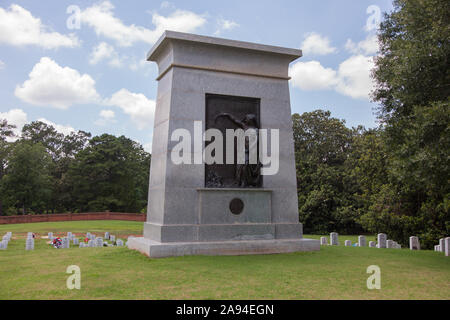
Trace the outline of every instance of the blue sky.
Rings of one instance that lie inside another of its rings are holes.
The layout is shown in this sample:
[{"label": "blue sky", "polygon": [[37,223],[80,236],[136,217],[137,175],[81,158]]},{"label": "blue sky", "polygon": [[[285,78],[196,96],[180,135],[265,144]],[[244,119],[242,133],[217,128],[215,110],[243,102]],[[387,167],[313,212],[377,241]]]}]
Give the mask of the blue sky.
[{"label": "blue sky", "polygon": [[[377,46],[374,27],[378,20],[378,9],[382,12],[392,10],[391,0],[354,0],[232,1],[139,1],[135,0],[83,1],[25,1],[0,1],[0,118],[6,118],[20,129],[23,124],[38,119],[52,124],[60,131],[66,133],[72,130],[85,130],[95,135],[105,133],[124,135],[142,143],[147,150],[151,150],[153,118],[157,85],[157,68],[153,63],[145,61],[145,56],[164,29],[168,29],[245,41],[303,49],[304,56],[290,66],[291,111],[301,113],[321,108],[330,110],[333,116],[346,120],[348,126],[362,125],[373,128],[376,124],[374,110],[375,104],[371,103],[368,96],[372,83],[368,75]],[[70,5],[80,9],[80,15],[72,15],[78,11],[67,12]]]}]

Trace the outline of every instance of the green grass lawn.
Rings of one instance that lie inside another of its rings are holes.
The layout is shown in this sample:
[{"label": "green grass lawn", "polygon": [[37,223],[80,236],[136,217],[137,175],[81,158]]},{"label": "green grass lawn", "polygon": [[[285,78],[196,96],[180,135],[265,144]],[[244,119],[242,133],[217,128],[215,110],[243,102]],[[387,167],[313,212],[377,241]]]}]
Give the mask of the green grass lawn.
[{"label": "green grass lawn", "polygon": [[[80,235],[90,232],[101,236],[106,230],[125,240],[128,234],[138,235],[142,233],[142,223],[127,221],[78,221],[67,222],[0,225],[0,237],[8,231],[13,232],[13,238],[6,251],[0,251],[0,299],[448,299],[450,295],[450,259],[442,254],[431,251],[418,251],[369,248],[343,247],[345,239],[356,241],[358,236],[339,236],[340,246],[327,246],[316,252],[270,255],[238,256],[193,256],[158,259],[150,259],[125,247],[52,249],[43,238],[36,241],[34,251],[25,251],[25,238],[28,231],[47,236],[47,232],[73,232]],[[81,270],[81,290],[70,290],[66,289],[66,268],[70,265],[78,265]],[[369,265],[378,265],[381,269],[381,290],[368,290],[366,286],[367,275],[366,270]],[[312,235],[308,238],[320,238]],[[373,240],[371,235],[367,240]]]}]

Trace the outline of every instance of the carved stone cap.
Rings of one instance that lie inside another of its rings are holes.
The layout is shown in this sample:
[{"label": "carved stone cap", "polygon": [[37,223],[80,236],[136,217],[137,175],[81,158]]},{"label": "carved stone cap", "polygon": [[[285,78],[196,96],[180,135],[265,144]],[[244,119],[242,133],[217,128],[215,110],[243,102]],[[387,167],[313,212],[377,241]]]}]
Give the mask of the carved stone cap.
[{"label": "carved stone cap", "polygon": [[191,34],[171,31],[165,31],[164,33],[149,52],[147,58],[148,61],[154,61],[158,64],[159,70],[159,75],[158,80],[162,78],[167,71],[174,67],[197,69],[207,71],[224,72],[245,75],[275,78],[288,79],[288,73],[289,63],[290,63],[303,55],[301,50],[226,39]]}]

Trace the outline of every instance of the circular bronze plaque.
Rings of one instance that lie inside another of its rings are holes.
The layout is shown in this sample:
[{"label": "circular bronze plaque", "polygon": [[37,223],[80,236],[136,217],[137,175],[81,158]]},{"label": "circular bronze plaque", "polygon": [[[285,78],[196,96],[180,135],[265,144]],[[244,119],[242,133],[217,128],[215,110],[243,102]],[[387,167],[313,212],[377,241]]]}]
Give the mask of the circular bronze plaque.
[{"label": "circular bronze plaque", "polygon": [[231,213],[237,215],[241,214],[244,208],[244,204],[242,200],[238,198],[236,198],[231,201],[229,206]]}]

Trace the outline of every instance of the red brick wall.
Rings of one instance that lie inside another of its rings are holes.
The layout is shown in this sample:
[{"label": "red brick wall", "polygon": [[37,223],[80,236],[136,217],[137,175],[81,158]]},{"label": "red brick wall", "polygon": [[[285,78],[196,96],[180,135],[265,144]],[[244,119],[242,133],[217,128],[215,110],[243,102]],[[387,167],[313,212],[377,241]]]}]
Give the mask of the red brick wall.
[{"label": "red brick wall", "polygon": [[146,222],[146,214],[127,213],[109,212],[95,212],[93,213],[77,213],[55,214],[31,215],[4,216],[0,216],[0,224],[10,224],[25,223],[44,222],[69,221],[92,220],[118,220],[139,221]]}]

